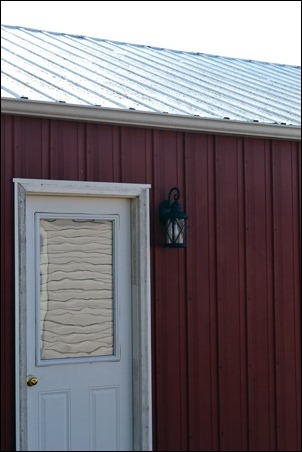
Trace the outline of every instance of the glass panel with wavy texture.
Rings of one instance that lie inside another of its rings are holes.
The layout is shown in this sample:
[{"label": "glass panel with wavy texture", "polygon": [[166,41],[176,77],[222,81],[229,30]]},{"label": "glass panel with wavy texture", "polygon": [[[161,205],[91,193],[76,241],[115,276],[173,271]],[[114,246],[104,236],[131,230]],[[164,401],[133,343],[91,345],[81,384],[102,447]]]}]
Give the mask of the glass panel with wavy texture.
[{"label": "glass panel with wavy texture", "polygon": [[41,359],[71,358],[110,355],[114,354],[113,312],[113,220],[99,220],[59,218],[60,219],[40,219],[40,311],[41,333]]}]

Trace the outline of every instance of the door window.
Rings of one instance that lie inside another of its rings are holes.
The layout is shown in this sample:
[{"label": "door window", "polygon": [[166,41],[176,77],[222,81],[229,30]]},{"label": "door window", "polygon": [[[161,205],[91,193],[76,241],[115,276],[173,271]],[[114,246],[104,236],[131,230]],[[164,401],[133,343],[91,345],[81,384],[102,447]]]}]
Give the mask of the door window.
[{"label": "door window", "polygon": [[114,333],[115,329],[114,264],[114,239],[115,219],[79,218],[60,218],[46,217],[36,213],[36,218],[39,258],[37,301],[39,318],[38,327],[38,339],[40,344],[37,348],[41,360],[68,359],[69,361],[75,358],[86,357],[111,356],[115,354],[116,345]]}]

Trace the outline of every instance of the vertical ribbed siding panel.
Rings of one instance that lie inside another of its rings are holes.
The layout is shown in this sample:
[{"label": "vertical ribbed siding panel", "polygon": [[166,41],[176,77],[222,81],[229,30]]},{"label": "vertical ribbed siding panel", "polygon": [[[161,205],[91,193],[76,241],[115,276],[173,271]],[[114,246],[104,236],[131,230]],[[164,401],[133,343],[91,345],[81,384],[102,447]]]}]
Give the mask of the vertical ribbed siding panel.
[{"label": "vertical ribbed siding panel", "polygon": [[[156,383],[157,397],[156,416],[157,444],[158,450],[164,451],[169,450],[181,450],[182,444],[186,435],[186,429],[183,423],[183,410],[186,408],[181,405],[187,388],[182,386],[182,377],[187,363],[182,361],[183,357],[182,342],[184,338],[180,336],[184,326],[185,319],[181,318],[182,307],[184,267],[180,268],[183,261],[183,249],[167,249],[162,246],[163,236],[158,230],[157,238],[159,242],[155,250],[155,266],[156,270],[155,281],[155,303],[156,345],[155,349],[156,357]],[[179,134],[172,132],[154,131],[154,177],[155,205],[158,209],[159,203],[166,198],[171,187],[178,185],[183,194],[183,180],[176,180],[179,173],[178,166],[178,146]]]},{"label": "vertical ribbed siding panel", "polygon": [[123,127],[121,130],[121,154],[122,176],[122,182],[129,183],[151,183],[152,179],[151,164],[152,160],[151,147],[151,131],[140,128]]},{"label": "vertical ribbed siding panel", "polygon": [[249,429],[249,442],[250,450],[276,450],[275,429],[275,403],[274,399],[275,389],[274,366],[275,359],[274,355],[273,304],[273,266],[272,243],[272,217],[271,163],[270,145],[268,141],[252,139],[245,139],[245,174],[246,188],[245,192],[246,208],[246,273],[247,277],[246,288],[247,311],[248,371]]},{"label": "vertical ribbed siding panel", "polygon": [[1,436],[1,451],[9,451],[14,449],[15,439],[15,406],[14,345],[15,324],[14,317],[14,230],[13,189],[11,178],[13,171],[13,126],[14,118],[6,116],[1,119]]},{"label": "vertical ribbed siding panel", "polygon": [[49,138],[50,134],[50,120],[43,120],[41,123],[41,178],[44,179],[49,179],[50,177],[50,148],[49,150],[50,144]]},{"label": "vertical ribbed siding panel", "polygon": [[201,451],[218,450],[217,369],[217,331],[216,292],[215,231],[215,220],[214,187],[213,170],[214,166],[213,157],[213,138],[206,135],[185,134],[186,163],[186,176],[187,210],[189,214],[188,226],[187,273],[188,331],[188,384],[189,426],[190,437],[189,450],[197,450]]},{"label": "vertical ribbed siding panel", "polygon": [[218,315],[219,367],[220,450],[247,450],[246,407],[246,363],[242,359],[246,346],[245,329],[242,323],[245,316],[245,302],[243,290],[245,282],[245,270],[242,258],[242,250],[244,246],[242,242],[242,232],[244,221],[242,207],[243,203],[242,182],[242,157],[241,140],[234,138],[216,137],[215,143],[216,167],[216,191],[217,241],[217,281]]},{"label": "vertical ribbed siding panel", "polygon": [[83,181],[87,180],[86,155],[86,128],[85,124],[81,123],[78,123],[77,132],[77,146],[76,150],[77,156],[77,170],[78,168],[77,180],[82,181]]},{"label": "vertical ribbed siding panel", "polygon": [[299,333],[296,329],[296,316],[300,316],[300,296],[298,284],[298,271],[297,252],[295,248],[298,244],[298,213],[293,200],[297,198],[295,192],[298,185],[297,176],[297,159],[291,148],[291,143],[275,142],[273,146],[273,192],[274,226],[275,302],[276,342],[276,389],[278,450],[298,450],[299,430],[297,415],[299,405],[301,401],[298,397],[297,387],[298,383],[296,379],[298,374],[297,370],[300,360],[299,339]]},{"label": "vertical ribbed siding panel", "polygon": [[[180,363],[180,390],[179,390],[181,401],[181,441],[180,446],[181,450],[187,451],[189,442],[188,441],[188,373],[187,320],[187,307],[188,303],[187,298],[187,270],[186,249],[179,249],[178,256],[179,256],[178,265],[178,279],[179,287],[178,291],[179,315],[180,341],[179,357]],[[177,133],[177,183],[180,189],[180,202],[182,206],[182,209],[185,213],[187,209],[187,203],[186,199],[191,195],[187,192],[185,183],[186,179],[186,162],[184,147],[184,138],[182,133]]]},{"label": "vertical ribbed siding panel", "polygon": [[240,390],[241,396],[240,417],[241,441],[242,443],[241,450],[250,450],[249,441],[249,429],[248,406],[248,400],[247,387],[248,383],[247,354],[247,324],[246,281],[247,277],[246,272],[246,227],[245,204],[245,183],[246,185],[244,166],[244,139],[240,138],[237,141],[237,145],[238,197],[238,235],[239,253],[238,257],[239,271],[239,312],[240,334],[240,369],[241,385]]},{"label": "vertical ribbed siding panel", "polygon": [[86,151],[87,181],[95,181],[112,182],[119,181],[120,168],[119,149],[119,128],[116,126],[111,126],[95,124],[86,124]]},{"label": "vertical ribbed siding panel", "polygon": [[55,120],[51,122],[50,133],[50,141],[51,145],[50,152],[51,179],[60,180],[78,180],[81,171],[79,165],[79,147],[80,145],[78,139],[78,130],[79,124],[76,122],[71,122]]},{"label": "vertical ribbed siding panel", "polygon": [[13,177],[27,177],[36,178],[41,177],[42,165],[42,153],[41,149],[42,137],[42,124],[47,120],[40,120],[40,119],[15,117],[14,122],[14,172]]},{"label": "vertical ribbed siding panel", "polygon": [[219,444],[220,418],[219,420],[219,393],[218,350],[218,317],[217,294],[217,254],[216,231],[216,189],[215,170],[214,136],[210,136],[208,140],[208,210],[209,216],[207,220],[208,224],[209,236],[208,250],[209,256],[209,295],[211,332],[209,337],[210,343],[211,365],[211,419],[212,441],[212,450],[218,450]]}]

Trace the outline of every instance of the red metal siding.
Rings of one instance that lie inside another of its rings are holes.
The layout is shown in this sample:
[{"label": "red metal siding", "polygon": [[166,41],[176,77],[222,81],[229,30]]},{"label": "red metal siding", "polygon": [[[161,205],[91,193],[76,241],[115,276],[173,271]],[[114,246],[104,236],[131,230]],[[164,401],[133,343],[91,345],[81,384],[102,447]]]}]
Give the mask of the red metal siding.
[{"label": "red metal siding", "polygon": [[[226,451],[231,450],[301,450],[300,335],[300,226],[301,143],[263,139],[232,137],[84,123],[8,116],[2,117],[1,152],[1,373],[1,450],[14,450],[14,254],[13,177],[144,183],[151,183],[151,244],[154,450]],[[158,206],[174,185],[180,186],[182,206],[188,214],[188,248],[183,251],[162,248],[162,233],[158,218]]]},{"label": "red metal siding", "polygon": [[246,365],[245,354],[246,344],[245,329],[243,324],[246,314],[244,287],[245,282],[244,245],[244,217],[242,179],[243,175],[242,142],[236,138],[217,137],[215,141],[216,205],[216,271],[217,303],[218,311],[217,315],[219,400],[220,420],[219,432],[221,450],[247,450],[247,419],[246,408],[247,404],[246,383]]},{"label": "red metal siding", "polygon": [[[276,355],[277,425],[277,442],[280,450],[290,449],[294,451],[299,439],[300,420],[297,415],[300,402],[297,382],[300,382],[300,333],[297,318],[301,319],[300,302],[300,296],[298,283],[300,274],[296,262],[301,262],[297,259],[300,248],[298,223],[297,198],[297,154],[293,151],[291,143],[276,142],[273,146],[273,190],[274,232],[273,236],[275,273],[274,288]],[[286,176],[289,172],[294,175],[291,180]]]},{"label": "red metal siding", "polygon": [[273,194],[272,188],[271,147],[269,142],[265,141],[245,140],[245,169],[246,191],[245,198],[246,234],[246,281],[247,337],[248,393],[249,442],[251,450],[257,450],[261,447],[265,450],[276,450],[275,426],[276,422],[275,409],[275,387],[274,364],[275,360],[274,343],[273,266],[273,253],[272,238],[273,228],[271,208],[271,202]]},{"label": "red metal siding", "polygon": [[188,420],[189,442],[189,450],[219,450],[220,440],[219,403],[218,356],[218,348],[216,266],[215,182],[214,173],[215,164],[214,155],[214,138],[210,136],[194,134],[185,134],[186,175],[186,210],[190,216],[189,223],[187,257],[187,299],[188,321],[188,398],[189,416]]}]

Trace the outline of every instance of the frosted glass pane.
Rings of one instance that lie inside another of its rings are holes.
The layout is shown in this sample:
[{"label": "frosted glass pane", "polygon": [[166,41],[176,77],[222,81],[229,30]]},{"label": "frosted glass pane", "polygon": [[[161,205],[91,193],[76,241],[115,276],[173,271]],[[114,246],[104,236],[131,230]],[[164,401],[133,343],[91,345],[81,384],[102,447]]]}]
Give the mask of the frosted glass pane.
[{"label": "frosted glass pane", "polygon": [[97,220],[49,219],[40,219],[40,308],[41,330],[41,359],[50,359],[110,355],[114,354],[113,325],[113,220]]}]

